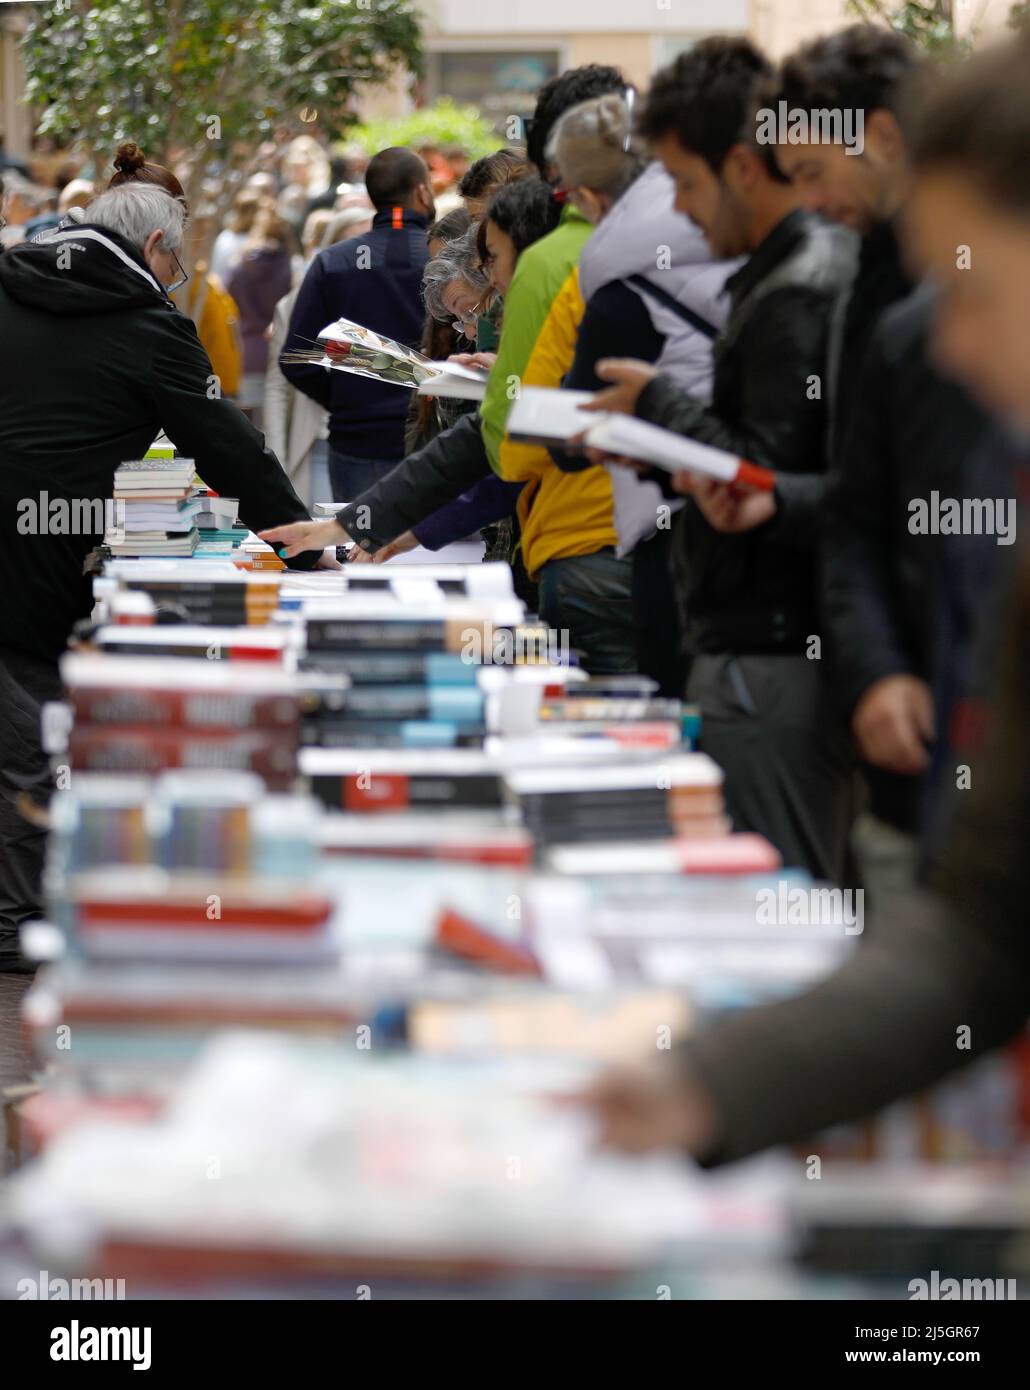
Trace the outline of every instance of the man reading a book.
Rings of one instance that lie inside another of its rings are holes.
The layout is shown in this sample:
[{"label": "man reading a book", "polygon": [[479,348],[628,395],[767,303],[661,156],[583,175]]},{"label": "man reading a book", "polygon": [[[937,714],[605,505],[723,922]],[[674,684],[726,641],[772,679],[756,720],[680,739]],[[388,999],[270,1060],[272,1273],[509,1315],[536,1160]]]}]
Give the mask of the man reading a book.
[{"label": "man reading a book", "polygon": [[758,85],[769,77],[769,65],[746,39],[714,38],[700,43],[655,78],[643,112],[642,131],[676,183],[676,208],[700,225],[716,258],[750,257],[728,283],[729,319],[716,340],[712,405],[692,399],[650,365],[621,359],[599,364],[597,375],[616,384],[596,398],[596,409],[628,413],[774,470],[776,490],[768,492],[676,475],[674,487],[690,495],[678,521],[677,548],[690,670],[686,696],[702,708],[702,745],[726,771],[727,806],[737,829],[761,832],[781,851],[786,865],[806,867],[819,879],[842,881],[851,818],[852,750],[821,662],[816,552],[817,525],[826,482],[824,377],[830,316],[855,271],[855,235],[806,212],[776,163],[774,148],[757,143],[755,112]]}]

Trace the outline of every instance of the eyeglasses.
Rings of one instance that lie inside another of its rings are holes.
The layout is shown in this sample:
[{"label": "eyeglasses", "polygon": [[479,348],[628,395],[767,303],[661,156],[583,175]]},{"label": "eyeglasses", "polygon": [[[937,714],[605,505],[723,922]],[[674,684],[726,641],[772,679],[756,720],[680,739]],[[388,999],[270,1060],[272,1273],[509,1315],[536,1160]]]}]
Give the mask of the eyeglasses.
[{"label": "eyeglasses", "polygon": [[471,309],[461,314],[453,320],[451,326],[458,334],[463,334],[467,325],[476,325],[479,315],[482,311],[482,301]]},{"label": "eyeglasses", "polygon": [[635,88],[627,86],[624,92],[624,99],[627,109],[628,122],[627,133],[624,142],[623,149],[625,153],[629,153],[631,148],[633,133],[633,117],[636,95]]},{"label": "eyeglasses", "polygon": [[174,251],[169,253],[173,260],[178,272],[177,278],[167,287],[166,292],[169,296],[185,285],[189,279],[189,274],[183,266],[177,254]]}]

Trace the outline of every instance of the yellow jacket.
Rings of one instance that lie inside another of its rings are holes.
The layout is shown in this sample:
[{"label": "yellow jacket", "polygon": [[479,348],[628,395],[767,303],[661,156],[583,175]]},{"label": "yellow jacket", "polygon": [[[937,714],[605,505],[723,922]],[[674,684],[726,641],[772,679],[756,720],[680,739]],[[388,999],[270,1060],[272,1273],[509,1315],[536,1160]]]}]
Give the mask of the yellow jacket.
[{"label": "yellow jacket", "polygon": [[[540,446],[515,443],[505,436],[500,446],[498,471],[505,480],[526,482],[517,504],[525,566],[533,578],[550,559],[586,555],[616,544],[611,483],[606,469],[596,467],[566,474],[555,465],[547,449]],[[532,349],[521,378],[522,386],[558,387],[573,363],[579,326],[585,310],[578,279],[578,271],[574,268],[555,297]]]}]

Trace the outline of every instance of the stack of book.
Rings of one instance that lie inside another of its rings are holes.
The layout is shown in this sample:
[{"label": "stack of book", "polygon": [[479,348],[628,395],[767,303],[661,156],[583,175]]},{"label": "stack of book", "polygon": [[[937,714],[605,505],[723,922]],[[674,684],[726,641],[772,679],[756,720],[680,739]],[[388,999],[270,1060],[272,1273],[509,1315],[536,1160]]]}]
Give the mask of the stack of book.
[{"label": "stack of book", "polygon": [[105,534],[104,544],[113,556],[193,556],[198,542],[196,518],[201,506],[192,496],[194,461],[187,459],[148,458],[122,463],[115,472],[113,493],[117,519]]},{"label": "stack of book", "polygon": [[[339,965],[334,896],[317,883],[319,808],[304,795],[268,795],[260,777],[242,773],[170,772],[151,780],[83,774],[54,798],[47,878],[52,926],[36,929],[43,946],[35,954],[50,960],[28,1001],[25,1017],[41,1058],[83,1082],[132,1074],[132,1093],[149,1090],[147,1066],[156,1065],[162,1076],[189,1057],[217,1027],[242,1021],[276,1028],[334,1030],[350,1015],[333,969]],[[63,1056],[54,1021],[75,1029],[75,1048]]]},{"label": "stack of book", "polygon": [[290,789],[296,776],[301,704],[296,677],[265,664],[68,653],[60,664],[74,718],[66,755],[73,772],[157,773],[170,768],[256,771],[273,791]]},{"label": "stack of book", "polygon": [[[365,592],[367,581],[358,581],[359,592],[348,591],[338,598],[302,600],[300,609],[307,651],[302,664],[306,671],[328,673],[345,670],[352,687],[344,694],[326,700],[305,731],[305,743],[322,748],[441,749],[481,747],[488,731],[491,681],[483,676],[488,667],[496,667],[499,679],[520,663],[547,665],[547,630],[523,625],[524,606],[512,597],[471,599],[416,580],[391,592]],[[539,703],[539,688],[527,694],[526,705]]]},{"label": "stack of book", "polygon": [[215,496],[207,488],[197,488],[194,493],[194,499],[200,505],[195,520],[199,538],[195,554],[200,558],[231,557],[233,553],[246,542],[250,534],[248,528],[238,522],[239,499]]},{"label": "stack of book", "polygon": [[195,559],[185,566],[180,562],[151,560],[112,560],[105,565],[104,577],[93,585],[99,602],[103,600],[109,585],[125,591],[147,593],[153,601],[158,618],[163,614],[192,624],[227,626],[266,624],[275,616],[278,605],[280,580],[278,575],[269,573],[251,574],[242,571],[228,559]]},{"label": "stack of book", "polygon": [[742,1186],[739,1174],[699,1177],[673,1153],[651,1158],[644,1182],[638,1165],[597,1153],[590,1125],[574,1108],[554,1106],[553,1093],[585,1084],[591,1071],[566,1061],[443,1063],[435,1059],[358,1057],[352,1047],[317,1047],[281,1037],[234,1032],[211,1045],[157,1121],[128,1117],[73,1130],[50,1144],[41,1162],[12,1181],[8,1216],[34,1258],[66,1260],[85,1230],[95,1238],[82,1272],[121,1277],[134,1289],[174,1282],[203,1291],[235,1283],[236,1295],[274,1283],[280,1296],[302,1296],[312,1277],[345,1288],[459,1283],[502,1293],[557,1288],[582,1295],[634,1270],[651,1269],[672,1250],[700,1255],[728,1238],[752,1266],[786,1244],[778,1211],[784,1185]]},{"label": "stack of book", "polygon": [[731,826],[725,814],[722,771],[703,753],[682,753],[659,759],[570,768],[540,766],[515,769],[506,778],[507,797],[520,809],[524,822],[541,847],[567,843],[701,837],[710,838],[728,834]]}]

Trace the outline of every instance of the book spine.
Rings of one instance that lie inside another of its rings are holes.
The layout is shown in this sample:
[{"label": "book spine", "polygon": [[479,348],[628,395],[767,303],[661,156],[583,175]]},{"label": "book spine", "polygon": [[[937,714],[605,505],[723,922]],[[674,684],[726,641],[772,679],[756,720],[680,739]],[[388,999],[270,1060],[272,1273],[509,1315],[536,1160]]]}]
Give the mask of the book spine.
[{"label": "book spine", "polygon": [[287,694],[244,694],[236,692],[200,692],[165,690],[154,688],[139,689],[111,686],[71,689],[69,697],[78,730],[83,730],[90,725],[135,725],[148,727],[234,730],[244,728],[296,730],[300,719],[298,702]]},{"label": "book spine", "polygon": [[323,701],[321,716],[329,721],[337,717],[348,720],[451,720],[460,722],[481,721],[485,700],[477,687],[449,687],[445,686],[403,687],[381,687],[370,690],[358,689],[327,697]]},{"label": "book spine", "polygon": [[256,730],[244,733],[202,732],[196,730],[84,726],[74,728],[69,739],[69,761],[73,770],[96,772],[134,772],[155,774],[168,769],[206,769],[256,772],[274,790],[287,790],[296,772],[296,740],[281,730]]},{"label": "book spine", "polygon": [[313,619],[307,623],[307,645],[309,651],[328,649],[347,650],[406,649],[447,651],[447,631],[445,623],[430,621],[376,621]]},{"label": "book spine", "polygon": [[328,748],[397,748],[420,749],[440,747],[481,746],[486,731],[484,725],[464,725],[442,720],[372,721],[374,720],[345,720],[328,723],[316,722],[304,725],[303,742],[308,746]]},{"label": "book spine", "polygon": [[342,775],[320,775],[312,778],[312,791],[327,807],[337,810],[364,812],[394,811],[417,807],[432,808],[478,806],[496,807],[502,804],[500,780],[495,774],[475,774],[467,776],[432,774],[367,773]]}]

